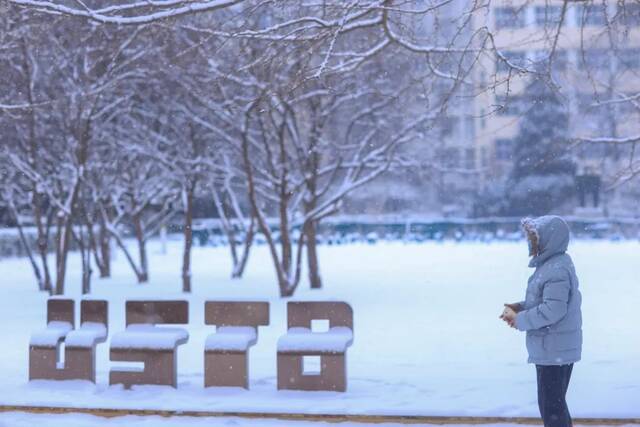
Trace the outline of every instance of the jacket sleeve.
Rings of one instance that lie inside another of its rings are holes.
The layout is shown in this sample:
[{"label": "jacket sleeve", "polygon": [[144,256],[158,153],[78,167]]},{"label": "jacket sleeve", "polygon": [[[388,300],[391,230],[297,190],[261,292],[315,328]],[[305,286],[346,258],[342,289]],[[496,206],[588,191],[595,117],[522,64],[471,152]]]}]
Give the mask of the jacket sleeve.
[{"label": "jacket sleeve", "polygon": [[519,312],[516,317],[515,325],[518,330],[524,331],[540,329],[553,324],[561,320],[566,314],[568,310],[568,302],[571,285],[569,276],[567,272],[563,271],[550,278],[543,286],[543,302],[539,305],[530,309]]}]

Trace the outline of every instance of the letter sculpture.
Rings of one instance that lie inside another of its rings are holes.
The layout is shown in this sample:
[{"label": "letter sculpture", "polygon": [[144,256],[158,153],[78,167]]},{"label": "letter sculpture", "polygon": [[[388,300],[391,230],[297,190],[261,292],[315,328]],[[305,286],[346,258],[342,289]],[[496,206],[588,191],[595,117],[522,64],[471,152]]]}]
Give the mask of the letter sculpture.
[{"label": "letter sculpture", "polygon": [[[353,315],[351,307],[343,302],[288,302],[288,333],[279,339],[277,357],[278,381],[278,389],[346,391],[347,384],[346,377],[346,351],[353,341]],[[304,371],[303,360],[309,356],[320,356],[320,372],[310,374]],[[329,320],[329,330],[325,332],[312,332],[311,327],[312,320]]]},{"label": "letter sculpture", "polygon": [[205,305],[205,324],[216,326],[216,333],[208,336],[205,346],[205,387],[222,386],[249,388],[248,379],[249,373],[248,354],[249,348],[257,342],[258,325],[269,325],[269,304],[265,302],[230,302],[208,301]]},{"label": "letter sculpture", "polygon": [[110,384],[122,384],[127,388],[139,384],[169,385],[177,388],[177,346],[187,342],[189,335],[185,329],[157,327],[156,324],[188,324],[188,301],[126,301],[126,330],[114,335],[111,340],[110,357],[112,361],[135,361],[145,363],[142,371],[122,370],[110,370]]},{"label": "letter sculpture", "polygon": [[[353,342],[353,310],[346,302],[289,302],[287,306],[288,322],[286,334],[279,339],[277,346],[277,389],[347,391],[346,364],[346,351]],[[142,369],[112,369],[109,373],[109,384],[123,384],[127,389],[134,385],[165,385],[177,387],[177,347],[188,342],[189,333],[183,328],[156,325],[187,325],[189,321],[189,303],[185,301],[125,301],[126,329],[112,336],[110,344],[110,360],[120,362],[137,362],[143,365]],[[50,298],[47,303],[47,327],[31,336],[29,348],[29,380],[45,379],[50,380],[82,379],[96,382],[96,345],[106,341],[108,334],[108,301],[86,299],[81,301],[80,327],[75,330],[74,299]],[[204,387],[238,387],[249,388],[249,349],[257,343],[259,326],[270,325],[269,302],[253,301],[206,301],[205,306],[205,325],[216,325],[216,332],[206,338],[204,353]],[[305,369],[305,360],[309,357],[319,358],[321,370],[312,373]],[[328,320],[329,330],[321,332],[312,331],[313,320]],[[59,357],[64,343],[64,361]]]},{"label": "letter sculpture", "polygon": [[[81,300],[81,323],[79,329],[74,330],[74,301],[67,299],[54,299],[47,301],[47,328],[32,335],[30,345],[29,379],[67,380],[74,379],[96,381],[96,344],[106,341],[108,329],[108,306],[106,301],[96,300]],[[59,361],[60,347],[63,342],[65,346],[65,358],[64,362]]]}]

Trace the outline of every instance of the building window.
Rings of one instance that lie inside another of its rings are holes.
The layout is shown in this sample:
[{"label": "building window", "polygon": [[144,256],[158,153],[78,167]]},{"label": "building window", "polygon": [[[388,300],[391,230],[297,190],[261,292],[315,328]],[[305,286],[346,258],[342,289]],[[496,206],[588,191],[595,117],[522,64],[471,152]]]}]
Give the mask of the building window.
[{"label": "building window", "polygon": [[465,151],[465,168],[468,169],[475,169],[475,149],[473,148],[467,148]]},{"label": "building window", "polygon": [[583,52],[579,60],[579,64],[584,70],[593,71],[604,71],[609,70],[610,62],[610,57],[608,49],[596,48],[598,49],[588,49]]},{"label": "building window", "polygon": [[582,93],[577,95],[578,107],[578,114],[583,115],[593,114],[597,110],[598,106],[598,101],[593,93]]},{"label": "building window", "polygon": [[567,50],[560,49],[556,51],[553,59],[552,68],[559,71],[563,71],[567,69],[568,63],[569,62]]},{"label": "building window", "polygon": [[273,25],[273,20],[271,15],[266,13],[262,13],[259,18],[258,21],[258,25],[260,29],[265,29]]},{"label": "building window", "polygon": [[637,94],[632,92],[609,98],[607,94],[596,94],[588,92],[589,93],[582,93],[577,95],[577,109],[579,116],[579,121],[585,125],[589,124],[595,129],[607,126],[606,121],[609,116],[608,112],[613,116],[614,120],[619,120],[623,116],[640,113],[640,109],[634,101]]},{"label": "building window", "polygon": [[627,48],[620,50],[619,58],[619,65],[624,69],[640,69],[640,48]]},{"label": "building window", "polygon": [[495,10],[495,25],[497,29],[508,28],[521,28],[525,27],[525,15],[526,9],[523,8],[519,10],[514,7],[496,7]]},{"label": "building window", "polygon": [[602,4],[594,4],[584,3],[586,4],[577,5],[575,12],[576,24],[578,27],[585,26],[604,26],[607,22],[605,8]]},{"label": "building window", "polygon": [[525,105],[523,99],[519,96],[512,95],[508,97],[500,96],[496,98],[497,108],[497,114],[503,116],[517,116],[522,115],[525,111]]},{"label": "building window", "polygon": [[624,95],[627,100],[619,103],[618,105],[619,111],[622,114],[628,115],[631,114],[636,114],[640,113],[640,107],[634,102],[631,100],[635,100],[637,95],[636,93],[628,93]]},{"label": "building window", "polygon": [[495,139],[495,156],[497,160],[503,161],[507,161],[512,160],[513,156],[513,140],[509,139]]},{"label": "building window", "polygon": [[613,111],[614,115],[617,114],[627,115],[640,113],[640,107],[637,106],[636,102],[637,93],[631,92],[612,97],[613,103],[607,102],[607,95],[600,95],[592,93],[582,93],[577,96],[578,108],[578,112],[583,120],[592,123],[597,123],[605,117],[607,112]]},{"label": "building window", "polygon": [[463,120],[464,131],[463,136],[466,140],[471,140],[475,139],[475,118],[472,116],[465,116]]},{"label": "building window", "polygon": [[580,175],[575,177],[576,185],[578,191],[578,195],[581,207],[586,207],[591,199],[592,200],[593,206],[598,208],[599,204],[601,185],[601,177],[597,175]]},{"label": "building window", "polygon": [[[549,50],[537,50],[532,52],[532,57],[531,59],[533,67],[538,71],[544,70],[547,66],[549,61],[549,57],[551,53]],[[568,54],[566,50],[562,49],[557,49],[554,54],[552,66],[552,70],[557,71],[564,71],[567,69],[568,61]]]},{"label": "building window", "polygon": [[558,6],[535,6],[535,22],[537,27],[554,27],[559,25],[561,17],[562,11],[562,7]]},{"label": "building window", "polygon": [[449,148],[445,150],[445,156],[444,163],[447,167],[452,168],[458,168],[460,165],[460,153],[458,149],[456,148]]},{"label": "building window", "polygon": [[445,117],[440,120],[440,136],[443,138],[452,138],[458,135],[458,131],[457,133],[458,119],[455,117]]},{"label": "building window", "polygon": [[619,3],[618,15],[620,20],[623,25],[630,26],[640,26],[640,4],[631,4]]},{"label": "building window", "polygon": [[[526,66],[527,56],[525,51],[501,51],[501,55],[510,63],[515,66],[524,67]],[[496,72],[506,72],[510,69],[510,65],[504,60],[498,56],[496,59]]]}]

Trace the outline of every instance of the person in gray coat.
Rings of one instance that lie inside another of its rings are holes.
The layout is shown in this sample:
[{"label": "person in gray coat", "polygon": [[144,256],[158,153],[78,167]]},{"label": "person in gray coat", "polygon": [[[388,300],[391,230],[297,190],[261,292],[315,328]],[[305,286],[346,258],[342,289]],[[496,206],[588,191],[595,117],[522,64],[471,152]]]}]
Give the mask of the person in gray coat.
[{"label": "person in gray coat", "polygon": [[527,236],[531,258],[529,266],[536,269],[528,281],[525,301],[505,305],[504,312],[500,317],[512,327],[526,332],[526,344],[529,356],[528,363],[536,364],[539,408],[545,427],[561,427],[572,426],[572,422],[566,401],[566,395],[574,364],[581,359],[582,335],[581,295],[577,276],[571,257],[566,253],[570,238],[570,232],[567,223],[559,216],[543,216],[535,219],[526,218],[522,222],[523,229]]}]

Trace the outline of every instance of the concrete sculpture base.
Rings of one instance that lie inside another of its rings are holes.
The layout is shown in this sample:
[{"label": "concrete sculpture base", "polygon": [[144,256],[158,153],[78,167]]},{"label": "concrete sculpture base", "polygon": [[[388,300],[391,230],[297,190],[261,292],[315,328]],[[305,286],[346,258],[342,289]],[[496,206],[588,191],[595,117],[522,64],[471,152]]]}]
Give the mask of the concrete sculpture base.
[{"label": "concrete sculpture base", "polygon": [[109,384],[123,384],[126,389],[130,388],[134,385],[165,385],[177,388],[177,360],[176,353],[173,349],[165,350],[141,350],[119,349],[111,349],[109,358],[113,361],[144,362],[144,369],[140,371],[132,370],[112,370],[109,374]]},{"label": "concrete sculpture base", "polygon": [[[329,391],[345,392],[347,387],[346,362],[346,356],[343,354],[327,354],[307,352],[303,354],[287,353],[278,353],[277,359],[278,377],[278,389],[285,390]],[[305,356],[313,356],[315,355],[320,356],[320,372],[316,374],[307,374],[303,372],[303,361]]]}]

